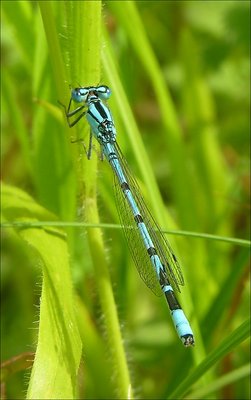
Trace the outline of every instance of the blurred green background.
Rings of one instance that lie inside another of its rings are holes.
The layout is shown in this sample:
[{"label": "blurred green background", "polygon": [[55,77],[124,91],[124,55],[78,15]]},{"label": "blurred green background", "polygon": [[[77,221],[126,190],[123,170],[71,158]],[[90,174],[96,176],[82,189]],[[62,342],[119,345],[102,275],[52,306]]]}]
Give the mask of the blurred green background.
[{"label": "blurred green background", "polygon": [[[102,5],[102,19],[109,35],[102,43],[103,54],[111,47],[112,57],[138,126],[148,159],[162,196],[170,226],[162,225],[163,229],[176,229],[249,240],[250,188],[250,53],[250,3],[243,1],[138,1],[136,6],[162,81],[152,73],[150,53],[141,54],[137,27],[127,14],[124,2],[108,1]],[[141,281],[131,259],[121,229],[104,229],[103,236],[130,373],[137,398],[167,398],[194,366],[245,320],[249,311],[248,249],[240,244],[190,236],[168,236],[178,250],[188,288],[181,300],[199,339],[196,347],[190,351],[183,348],[172,327],[165,301],[154,296]],[[83,147],[70,143],[57,103],[58,99],[39,8],[37,2],[19,1],[2,1],[1,113],[2,133],[2,179],[4,183],[20,188],[63,221],[82,221],[82,211],[72,152],[78,152],[79,159],[85,156]],[[5,360],[36,348],[42,275],[39,260],[11,229],[2,228],[1,302],[1,359]],[[105,372],[110,360],[109,347],[96,290],[97,279],[84,228],[68,228],[72,278],[79,304],[84,305],[98,337],[105,349],[105,359],[96,359],[96,348],[90,346],[82,364],[79,379],[79,398],[100,398],[99,388],[104,386],[104,398],[116,398],[116,388]],[[191,393],[188,398],[225,399],[248,399],[250,395],[247,373],[239,374],[240,369],[248,365],[248,345],[246,340],[220,361],[191,391],[206,386],[208,391],[196,398]],[[82,76],[71,74],[70,67],[79,61],[69,59],[73,28],[67,22],[67,2],[51,2],[53,7],[56,28],[68,76],[62,86],[91,84]],[[97,180],[100,223],[119,223],[112,187],[112,174],[106,162],[99,162]],[[148,191],[139,160],[135,161],[136,146],[128,137],[116,96],[109,101],[118,129],[118,142],[147,199]],[[28,379],[28,370],[9,375],[6,385],[7,399],[24,398]],[[112,78],[101,62],[101,83],[111,85]],[[170,109],[163,109],[158,89],[161,81]],[[212,389],[210,385],[232,372],[232,379]],[[149,206],[156,211],[159,203],[150,198]],[[108,365],[113,375],[116,365]],[[95,143],[94,157],[100,151]],[[169,120],[175,131],[168,131]],[[99,365],[97,374],[92,364]]]}]

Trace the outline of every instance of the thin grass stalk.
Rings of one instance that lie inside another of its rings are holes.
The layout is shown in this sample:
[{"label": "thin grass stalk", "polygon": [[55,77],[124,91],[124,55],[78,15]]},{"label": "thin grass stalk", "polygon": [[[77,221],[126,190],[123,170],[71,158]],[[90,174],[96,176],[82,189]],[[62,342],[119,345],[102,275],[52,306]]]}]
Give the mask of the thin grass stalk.
[{"label": "thin grass stalk", "polygon": [[[92,260],[95,270],[96,281],[102,310],[109,340],[109,347],[111,350],[112,365],[114,366],[114,377],[116,394],[121,398],[127,398],[131,386],[128,367],[114,299],[103,239],[101,229],[95,230],[88,230],[87,234]],[[101,1],[88,1],[86,2],[72,2],[72,14],[73,18],[69,17],[69,21],[74,20],[74,26],[70,27],[72,38],[79,38],[71,45],[71,51],[76,55],[71,66],[71,71],[74,81],[77,79],[85,86],[97,84],[100,80],[100,54],[101,32],[100,28],[101,24]],[[99,215],[97,205],[97,156],[93,153],[91,163],[84,157],[81,158],[81,166],[78,170],[81,193],[81,207],[83,210],[84,218],[87,223],[100,224]],[[86,133],[88,134],[89,128],[86,123]],[[79,136],[83,137],[83,132],[79,132]]]}]

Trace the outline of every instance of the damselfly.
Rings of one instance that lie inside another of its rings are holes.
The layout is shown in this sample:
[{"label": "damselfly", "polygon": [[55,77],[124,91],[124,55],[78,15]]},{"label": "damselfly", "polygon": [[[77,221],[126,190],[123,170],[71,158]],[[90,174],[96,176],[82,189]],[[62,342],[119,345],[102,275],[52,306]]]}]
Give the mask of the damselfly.
[{"label": "damselfly", "polygon": [[[68,124],[71,128],[85,115],[92,133],[101,145],[102,152],[110,164],[114,173],[115,187],[118,211],[131,254],[141,277],[148,287],[157,295],[164,294],[167,301],[176,330],[184,345],[189,346],[194,344],[193,332],[187,319],[175,295],[173,288],[180,291],[179,286],[184,284],[182,273],[177,259],[158,225],[153,218],[140,193],[139,188],[129,169],[116,140],[116,131],[113,118],[109,109],[105,103],[112,93],[108,86],[100,86],[80,87],[72,89],[68,108],[64,107]],[[82,104],[71,111],[72,101]],[[88,159],[92,153],[89,146]]]}]

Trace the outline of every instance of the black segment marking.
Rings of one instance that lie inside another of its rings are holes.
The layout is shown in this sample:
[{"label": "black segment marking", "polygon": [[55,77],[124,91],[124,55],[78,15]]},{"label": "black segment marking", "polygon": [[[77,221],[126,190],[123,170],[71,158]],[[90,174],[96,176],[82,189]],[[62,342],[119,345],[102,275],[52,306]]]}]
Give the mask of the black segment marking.
[{"label": "black segment marking", "polygon": [[117,153],[112,152],[110,154],[109,152],[108,158],[109,156],[109,161],[112,161],[118,159],[117,155],[115,154]]},{"label": "black segment marking", "polygon": [[90,111],[89,109],[87,112],[99,125],[100,123],[100,122],[95,115],[91,112]]},{"label": "black segment marking", "polygon": [[181,307],[173,291],[171,290],[169,290],[165,292],[165,296],[171,311],[178,309],[181,309]]},{"label": "black segment marking", "polygon": [[135,222],[138,224],[143,222],[143,219],[141,215],[139,214],[138,214],[134,216]]},{"label": "black segment marking", "polygon": [[123,182],[121,185],[121,189],[123,190],[124,193],[126,190],[130,190],[130,188],[127,182]]},{"label": "black segment marking", "polygon": [[157,254],[156,249],[153,247],[149,247],[147,250],[148,253],[150,257]]},{"label": "black segment marking", "polygon": [[103,119],[107,119],[108,117],[108,116],[104,108],[100,102],[98,101],[94,103],[95,107],[97,111],[102,117]]}]

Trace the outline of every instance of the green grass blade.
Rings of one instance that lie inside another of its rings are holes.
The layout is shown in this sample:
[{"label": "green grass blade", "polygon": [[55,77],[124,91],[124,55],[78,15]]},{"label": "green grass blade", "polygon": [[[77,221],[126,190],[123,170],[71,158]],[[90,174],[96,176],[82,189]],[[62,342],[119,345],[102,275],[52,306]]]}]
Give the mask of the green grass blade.
[{"label": "green grass blade", "polygon": [[28,72],[32,69],[32,65],[33,53],[34,49],[32,45],[31,37],[33,37],[34,33],[34,25],[32,19],[33,18],[32,3],[25,1],[19,2],[15,2],[13,7],[13,2],[5,1],[1,6],[3,11],[3,15],[11,22],[11,28],[14,36],[16,40],[17,47],[22,57],[23,65]]},{"label": "green grass blade", "polygon": [[[161,232],[168,235],[181,236],[185,236],[193,238],[200,238],[203,240],[205,239],[215,241],[223,242],[236,245],[241,247],[250,248],[251,242],[247,240],[236,238],[231,238],[222,236],[203,233],[194,232],[178,230],[161,230]],[[45,221],[39,222],[40,221],[32,223],[32,226],[38,227],[41,226],[53,226],[64,227],[93,228],[111,229],[120,230],[124,229],[123,225],[108,223],[91,223],[71,221]],[[1,226],[4,227],[8,227],[27,226],[31,225],[29,221],[24,221],[20,223],[17,221],[13,221],[8,223],[2,223]],[[128,226],[128,229],[132,229],[132,227]]]},{"label": "green grass blade", "polygon": [[219,346],[208,355],[184,380],[167,398],[174,399],[183,398],[187,393],[192,386],[194,384],[213,366],[218,362],[226,355],[232,351],[240,344],[250,336],[250,319],[245,321],[245,322],[226,337]]},{"label": "green grass blade", "polygon": [[[220,289],[217,295],[213,301],[203,319],[201,324],[202,328],[202,332],[206,338],[208,342],[212,336],[211,334],[214,330],[217,323],[222,317],[224,315],[228,312],[230,307],[230,303],[233,298],[236,291],[239,291],[238,283],[245,272],[248,268],[248,264],[250,256],[250,249],[244,248],[239,254],[232,266],[225,280],[221,286],[225,289],[223,290]],[[226,323],[225,319],[223,323]],[[239,292],[238,295],[239,298]]]},{"label": "green grass blade", "polygon": [[119,75],[115,60],[115,56],[108,38],[107,33],[104,29],[105,46],[105,50],[102,51],[102,59],[105,70],[110,82],[121,118],[126,129],[127,137],[130,143],[141,174],[147,189],[147,196],[156,216],[157,220],[162,221],[167,226],[174,226],[174,222],[168,214],[164,210],[163,203],[158,186],[157,187],[156,179],[153,172],[152,166],[144,146],[143,141],[138,128],[131,108],[121,81]]},{"label": "green grass blade", "polygon": [[58,37],[58,33],[56,28],[55,19],[52,8],[50,2],[39,1],[40,10],[42,16],[44,29],[46,34],[48,47],[49,47],[50,59],[51,64],[53,69],[54,76],[56,89],[59,99],[65,99],[66,92],[65,91],[65,86],[61,83],[66,82],[66,73],[59,42]]},{"label": "green grass blade", "polygon": [[[69,49],[71,62],[70,71],[74,84],[75,80],[86,86],[97,84],[100,80],[100,60],[101,38],[101,2],[97,1],[95,2],[72,2],[67,5],[69,29],[70,34],[69,39],[73,38],[66,47]],[[101,306],[109,341],[110,354],[112,359],[114,378],[114,391],[122,398],[127,398],[129,392],[132,397],[129,372],[116,308],[108,266],[106,259],[105,248],[101,230],[88,230],[88,240],[96,277],[95,282],[97,286]],[[94,154],[90,163],[85,157],[76,159],[75,163],[78,174],[83,202],[81,206],[85,211],[85,222],[99,224],[99,216],[97,204],[97,158]],[[80,137],[89,131],[89,126],[85,125],[84,130],[82,124],[78,124],[76,128]]]},{"label": "green grass blade", "polygon": [[[38,341],[35,358],[28,390],[27,398],[74,398],[75,394],[77,376],[82,348],[75,315],[67,244],[64,232],[56,228],[46,229],[30,227],[16,230],[23,240],[39,257],[42,263],[43,273],[43,286],[40,307],[40,319]],[[2,210],[4,218],[8,220],[16,219],[20,221],[24,219],[32,221],[55,217],[39,205],[26,193],[14,187],[2,185]]]},{"label": "green grass blade", "polygon": [[[191,214],[194,219],[194,204],[189,184],[190,181],[189,170],[186,159],[181,130],[178,122],[178,118],[171,96],[169,92],[161,70],[148,38],[135,2],[133,1],[124,1],[122,8],[119,1],[113,1],[110,5],[113,11],[126,31],[131,44],[141,63],[150,78],[152,85],[152,89],[156,96],[158,102],[165,131],[163,138],[165,140],[169,150],[169,157],[171,169],[170,180],[172,184],[172,193],[179,209],[184,227],[191,225]],[[191,213],[187,213],[187,209],[191,209]]]},{"label": "green grass blade", "polygon": [[5,77],[2,81],[2,87],[3,101],[7,110],[8,114],[7,114],[11,122],[13,129],[18,140],[20,144],[22,154],[27,170],[31,177],[33,176],[33,172],[31,152],[30,144],[29,139],[29,133],[24,122],[22,110],[20,108],[18,103],[13,101],[16,94],[16,88],[9,75],[6,71]]},{"label": "green grass blade", "polygon": [[216,379],[210,384],[201,388],[190,393],[189,397],[186,399],[199,399],[208,398],[208,396],[230,384],[232,385],[235,382],[243,379],[250,376],[250,371],[251,367],[250,363],[249,363],[226,374],[221,376],[220,378]]}]

